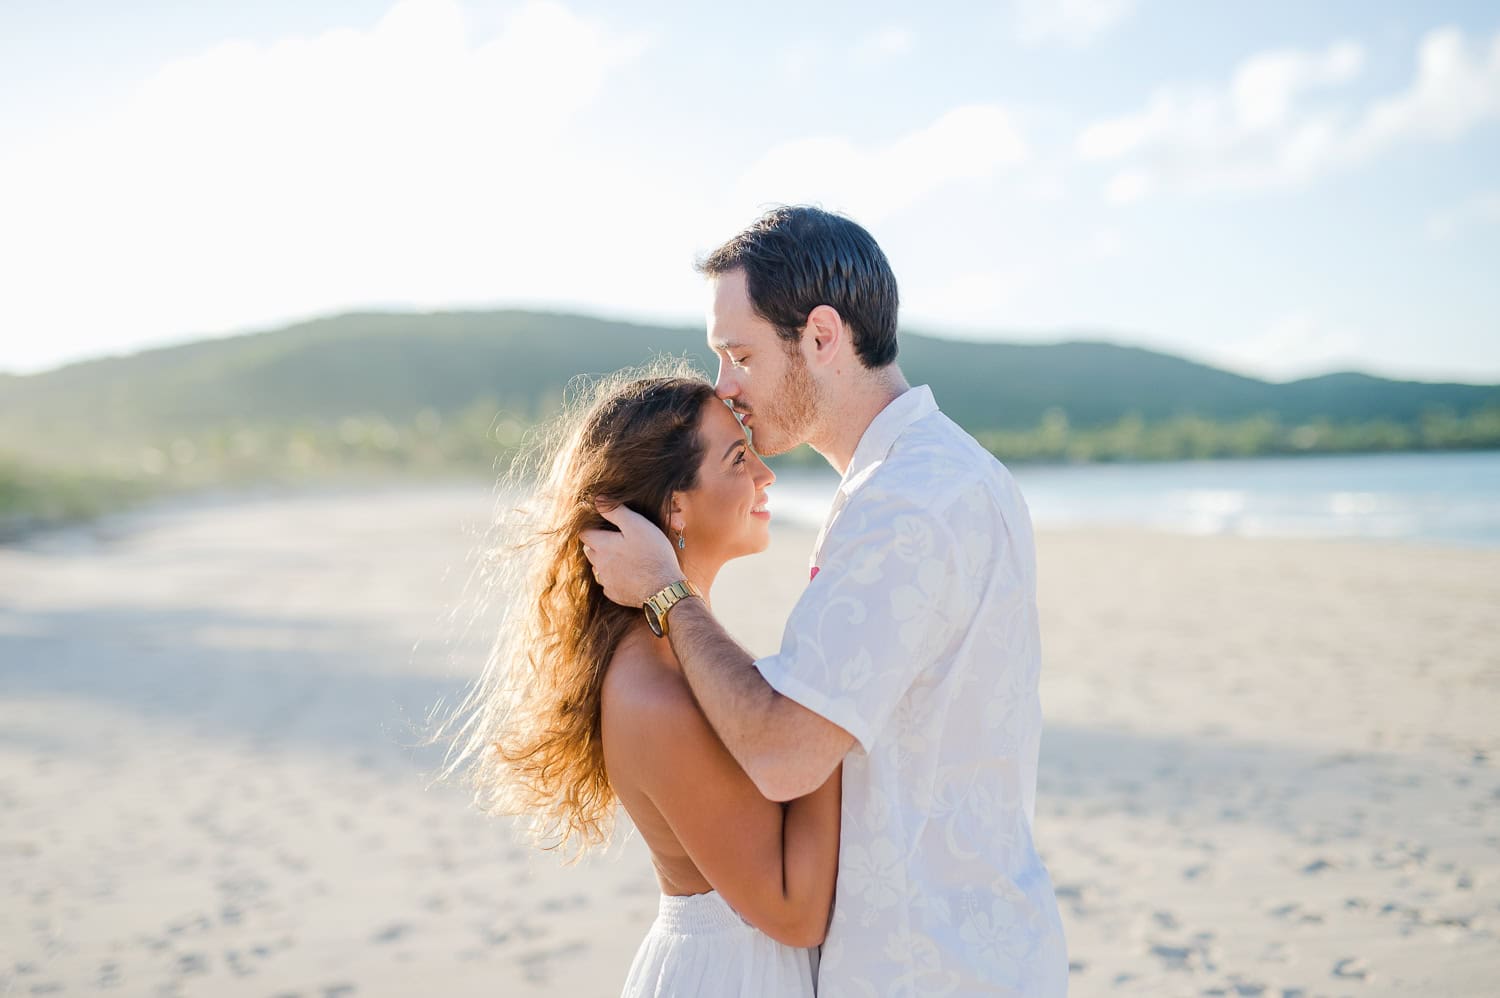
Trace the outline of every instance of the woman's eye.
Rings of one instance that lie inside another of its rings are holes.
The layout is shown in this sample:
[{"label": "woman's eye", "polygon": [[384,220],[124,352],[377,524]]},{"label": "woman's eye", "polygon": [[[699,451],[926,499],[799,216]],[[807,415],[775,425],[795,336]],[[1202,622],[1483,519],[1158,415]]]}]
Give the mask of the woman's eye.
[{"label": "woman's eye", "polygon": [[738,453],[733,463],[737,466],[745,463],[745,452],[742,448]]}]

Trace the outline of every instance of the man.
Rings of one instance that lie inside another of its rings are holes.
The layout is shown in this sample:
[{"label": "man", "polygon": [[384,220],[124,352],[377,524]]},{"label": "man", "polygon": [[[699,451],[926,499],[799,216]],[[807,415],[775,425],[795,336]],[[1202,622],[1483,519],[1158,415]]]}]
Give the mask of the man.
[{"label": "man", "polygon": [[1031,840],[1041,716],[1036,689],[1040,667],[1032,529],[1024,502],[1006,469],[938,409],[928,387],[910,388],[896,364],[897,288],[885,256],[868,232],[847,219],[806,206],[771,211],[700,264],[713,289],[707,337],[720,362],[716,391],[738,412],[762,454],[777,454],[806,441],[844,476],[816,546],[810,584],[791,614],[779,653],[756,661],[727,635],[702,600],[670,588],[682,578],[669,541],[648,521],[625,508],[603,511],[620,531],[589,531],[582,540],[608,597],[624,605],[642,605],[666,635],[708,720],[765,797],[784,801],[812,792],[844,761],[842,835],[836,901],[818,971],[821,998],[874,995],[1064,995],[1068,963],[1054,892]]}]

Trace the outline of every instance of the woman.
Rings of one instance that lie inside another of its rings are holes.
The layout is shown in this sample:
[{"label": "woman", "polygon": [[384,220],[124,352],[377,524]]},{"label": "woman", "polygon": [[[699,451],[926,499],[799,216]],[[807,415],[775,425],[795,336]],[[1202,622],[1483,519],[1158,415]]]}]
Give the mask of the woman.
[{"label": "woman", "polygon": [[734,416],[703,379],[682,369],[608,379],[536,442],[518,467],[547,469],[526,504],[502,519],[509,613],[481,680],[459,710],[461,750],[446,770],[464,769],[485,811],[528,815],[541,844],[585,849],[608,841],[616,803],[622,804],[650,849],[662,892],[659,915],[637,953],[623,992],[625,996],[813,995],[814,950],[826,930],[834,890],[839,832],[840,772],[813,794],[785,805],[765,800],[723,746],[698,708],[668,641],[654,635],[640,609],[617,607],[604,596],[583,555],[578,533],[605,523],[595,510],[595,499],[624,503],[653,520],[676,543],[683,574],[709,600],[715,577],[727,560],[765,550],[770,536],[765,490],[774,480]]}]

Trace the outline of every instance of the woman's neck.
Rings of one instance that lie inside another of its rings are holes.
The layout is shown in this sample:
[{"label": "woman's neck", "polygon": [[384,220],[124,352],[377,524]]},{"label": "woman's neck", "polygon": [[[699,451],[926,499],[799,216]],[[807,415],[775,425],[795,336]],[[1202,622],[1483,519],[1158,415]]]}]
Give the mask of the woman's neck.
[{"label": "woman's neck", "polygon": [[693,557],[691,553],[685,551],[679,555],[679,564],[685,576],[703,595],[704,600],[711,605],[711,589],[724,562],[716,559],[702,559]]}]

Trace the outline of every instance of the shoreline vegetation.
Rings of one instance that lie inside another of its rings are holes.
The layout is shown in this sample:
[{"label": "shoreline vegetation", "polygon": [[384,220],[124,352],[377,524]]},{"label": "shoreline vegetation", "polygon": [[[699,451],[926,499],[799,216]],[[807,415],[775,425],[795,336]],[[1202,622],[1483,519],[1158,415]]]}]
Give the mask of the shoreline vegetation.
[{"label": "shoreline vegetation", "polygon": [[[707,373],[717,364],[698,329],[635,324],[567,314],[495,309],[469,312],[341,314],[267,330],[88,360],[32,375],[0,374],[0,536],[87,518],[163,494],[345,479],[498,476],[532,424],[549,417],[579,378],[638,365],[662,354],[681,357]],[[1267,382],[1170,355],[1096,340],[1026,343],[943,339],[903,330],[900,361],[911,383],[930,383],[944,410],[1001,459],[1012,464],[1197,460],[1314,454],[1500,449],[1500,386],[1397,381],[1347,372],[1282,383]],[[777,467],[812,466],[822,460],[805,447],[775,462]]]},{"label": "shoreline vegetation", "polygon": [[[159,497],[221,488],[313,484],[361,479],[391,480],[497,476],[519,447],[530,425],[481,401],[447,418],[428,408],[403,424],[375,415],[353,416],[334,422],[284,426],[244,426],[149,437],[89,448],[58,445],[42,456],[0,452],[0,543],[36,530],[87,520]],[[1103,428],[1073,427],[1062,409],[1049,410],[1037,426],[1026,430],[978,430],[974,436],[1002,461],[1016,466],[1094,463],[1137,463],[1318,455],[1500,450],[1499,407],[1463,416],[1439,409],[1425,414],[1414,424],[1382,420],[1338,424],[1327,420],[1289,426],[1271,414],[1227,422],[1189,415],[1151,423],[1132,413]],[[823,460],[806,446],[773,461],[773,468],[818,467]]]}]

